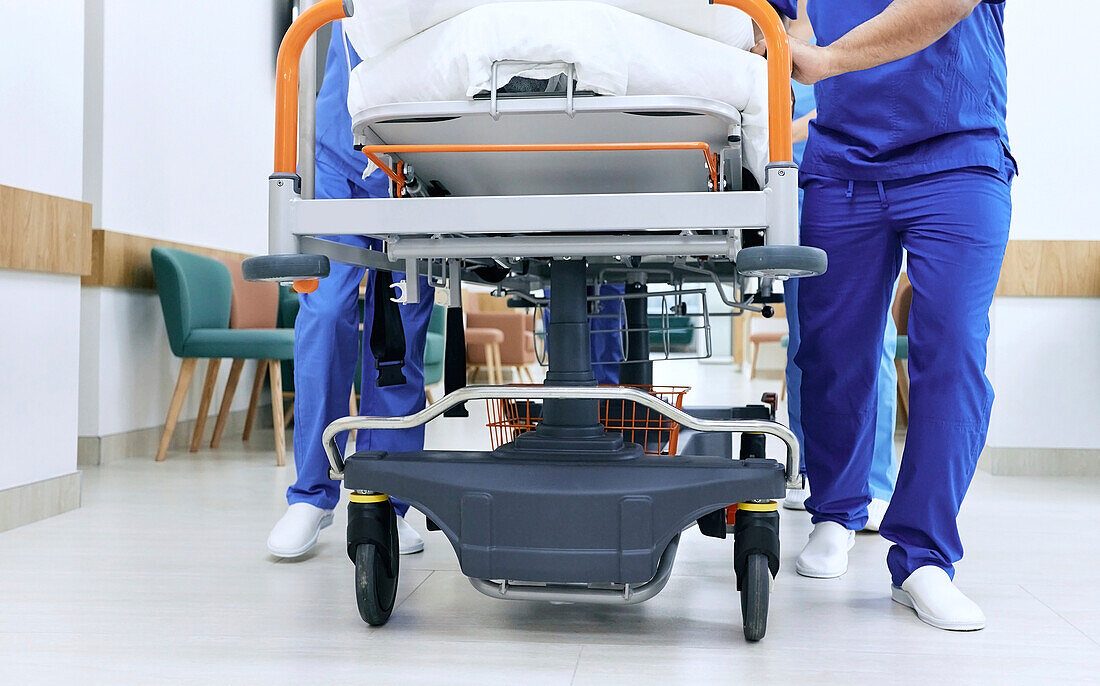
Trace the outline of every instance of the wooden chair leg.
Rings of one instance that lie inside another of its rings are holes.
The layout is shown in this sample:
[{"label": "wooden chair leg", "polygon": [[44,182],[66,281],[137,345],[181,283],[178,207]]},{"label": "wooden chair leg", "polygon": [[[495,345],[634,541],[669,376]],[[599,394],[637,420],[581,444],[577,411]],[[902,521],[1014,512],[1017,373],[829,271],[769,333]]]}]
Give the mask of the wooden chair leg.
[{"label": "wooden chair leg", "polygon": [[186,358],[182,361],[166,418],[165,424],[155,458],[157,462],[164,461],[173,434],[197,364],[197,358]]},{"label": "wooden chair leg", "polygon": [[269,360],[269,377],[272,402],[273,423],[275,439],[276,464],[280,467],[285,466],[285,454],[286,450],[285,439],[283,398],[282,388],[281,361],[277,360]]},{"label": "wooden chair leg", "polygon": [[752,342],[752,350],[750,374],[750,380],[756,378],[757,368],[757,359],[760,346],[759,342]]},{"label": "wooden chair leg", "polygon": [[536,383],[530,368],[526,366],[522,366],[521,369],[526,376],[528,381],[533,384]]},{"label": "wooden chair leg", "polygon": [[209,358],[198,413],[192,436],[189,450],[193,453],[197,452],[200,445],[205,428],[221,362],[219,358]]},{"label": "wooden chair leg", "polygon": [[295,400],[292,398],[284,417],[284,430],[289,427],[294,418]]},{"label": "wooden chair leg", "polygon": [[247,442],[250,438],[254,422],[259,400],[263,385],[269,366],[269,361],[265,360],[257,360],[257,365],[256,372],[250,397],[250,403],[247,411],[245,424],[242,435],[242,440]]},{"label": "wooden chair leg", "polygon": [[499,344],[494,343],[487,348],[487,353],[491,355],[492,361],[489,368],[491,380],[490,383],[497,385],[503,384]]},{"label": "wooden chair leg", "polygon": [[426,398],[428,404],[432,404],[435,402],[431,390],[426,388],[425,390]]},{"label": "wooden chair leg", "polygon": [[782,380],[781,390],[779,399],[782,401],[786,399],[787,385],[787,379],[785,370],[784,369]]},{"label": "wooden chair leg", "polygon": [[477,366],[467,367],[467,383],[474,383],[476,380],[481,368]]},{"label": "wooden chair leg", "polygon": [[210,445],[212,449],[218,448],[222,437],[235,394],[244,363],[244,359],[233,359],[230,370]]}]

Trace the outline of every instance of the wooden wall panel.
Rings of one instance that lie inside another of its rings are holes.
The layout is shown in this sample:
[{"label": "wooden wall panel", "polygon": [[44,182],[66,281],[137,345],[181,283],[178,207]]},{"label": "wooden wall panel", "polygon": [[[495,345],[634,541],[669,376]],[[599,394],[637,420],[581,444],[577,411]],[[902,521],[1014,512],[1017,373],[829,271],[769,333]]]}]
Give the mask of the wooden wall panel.
[{"label": "wooden wall panel", "polygon": [[1009,241],[996,295],[1004,297],[1100,297],[1100,241]]},{"label": "wooden wall panel", "polygon": [[90,204],[75,200],[0,185],[0,268],[4,269],[76,275],[85,275],[91,270],[91,228],[92,208]]},{"label": "wooden wall panel", "polygon": [[92,231],[91,250],[91,267],[88,275],[82,279],[82,285],[144,290],[155,290],[155,284],[150,256],[151,249],[158,246],[175,248],[219,259],[234,259],[241,260],[249,256],[245,254],[190,245],[146,237],[96,229]]}]

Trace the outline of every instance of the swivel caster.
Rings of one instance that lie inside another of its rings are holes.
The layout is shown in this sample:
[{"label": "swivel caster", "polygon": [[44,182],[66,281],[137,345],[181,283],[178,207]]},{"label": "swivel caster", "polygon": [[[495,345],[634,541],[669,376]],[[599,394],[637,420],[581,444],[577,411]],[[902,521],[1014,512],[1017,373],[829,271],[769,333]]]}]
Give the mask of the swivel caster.
[{"label": "swivel caster", "polygon": [[352,493],[348,508],[348,553],[355,565],[355,590],[357,605],[361,619],[373,626],[381,626],[387,622],[394,607],[397,591],[399,571],[399,547],[396,514],[387,496],[380,494],[368,494]]},{"label": "swivel caster", "polygon": [[738,505],[734,524],[734,565],[740,597],[744,634],[747,641],[754,642],[761,640],[766,633],[772,580],[778,572],[779,558],[779,521],[777,503],[773,501],[743,503]]}]

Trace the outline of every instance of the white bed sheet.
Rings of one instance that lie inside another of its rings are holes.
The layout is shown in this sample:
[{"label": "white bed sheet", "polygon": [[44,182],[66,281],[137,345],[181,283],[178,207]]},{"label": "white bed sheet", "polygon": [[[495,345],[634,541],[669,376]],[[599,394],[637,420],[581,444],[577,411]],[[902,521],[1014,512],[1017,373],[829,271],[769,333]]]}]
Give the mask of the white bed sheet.
[{"label": "white bed sheet", "polygon": [[[765,60],[749,52],[675,28],[605,4],[570,0],[553,0],[541,2],[498,3],[476,7],[416,35],[383,54],[364,61],[354,69],[350,80],[348,106],[353,117],[367,107],[396,103],[463,100],[490,88],[493,61],[510,60],[575,63],[579,88],[607,95],[671,95],[704,97],[728,103],[741,112],[745,166],[760,180],[767,162],[767,81]],[[498,77],[501,85],[516,75],[547,79],[561,72],[561,67],[526,68],[503,64]]]},{"label": "white bed sheet", "polygon": [[[364,59],[382,54],[389,48],[421,32],[478,6],[488,4],[526,2],[531,0],[355,0],[355,12],[352,18],[345,20],[344,26],[358,53]],[[750,49],[754,36],[751,20],[743,12],[724,6],[711,5],[705,0],[595,0],[669,25],[743,49]],[[558,11],[568,13],[569,9],[562,4]],[[569,0],[550,0],[564,3]]]}]

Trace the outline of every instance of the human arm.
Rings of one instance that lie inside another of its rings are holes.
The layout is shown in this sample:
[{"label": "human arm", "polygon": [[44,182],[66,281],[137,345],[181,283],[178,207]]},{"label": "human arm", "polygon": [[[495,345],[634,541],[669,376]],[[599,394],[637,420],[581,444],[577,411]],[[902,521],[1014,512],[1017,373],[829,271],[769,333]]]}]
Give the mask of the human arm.
[{"label": "human arm", "polygon": [[818,114],[816,109],[792,122],[792,142],[796,144],[807,140],[809,132],[809,124]]},{"label": "human arm", "polygon": [[868,69],[904,58],[928,47],[948,33],[954,26],[968,17],[983,0],[894,0],[883,12],[854,28],[829,46],[820,47],[792,37],[791,44],[794,79],[808,85],[840,74]]}]

